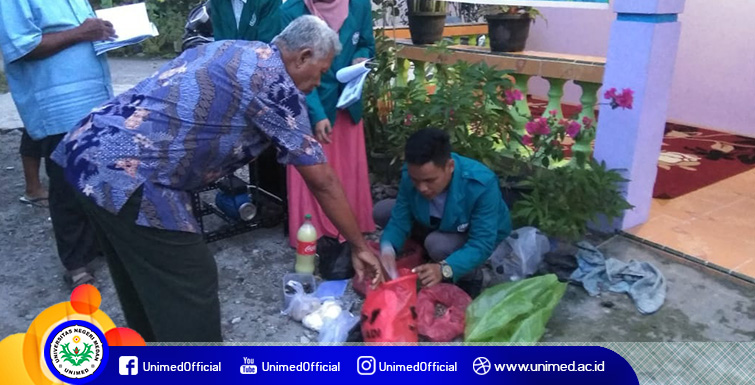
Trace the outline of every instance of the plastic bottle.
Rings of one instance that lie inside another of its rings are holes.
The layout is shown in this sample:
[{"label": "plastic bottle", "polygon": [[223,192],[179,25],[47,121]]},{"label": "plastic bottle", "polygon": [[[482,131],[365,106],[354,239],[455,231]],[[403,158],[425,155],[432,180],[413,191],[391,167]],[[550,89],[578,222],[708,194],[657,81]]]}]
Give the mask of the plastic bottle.
[{"label": "plastic bottle", "polygon": [[315,261],[317,234],[316,228],[314,226],[311,222],[311,215],[307,214],[304,222],[298,230],[297,233],[297,244],[295,270],[296,273],[313,274],[315,269]]}]

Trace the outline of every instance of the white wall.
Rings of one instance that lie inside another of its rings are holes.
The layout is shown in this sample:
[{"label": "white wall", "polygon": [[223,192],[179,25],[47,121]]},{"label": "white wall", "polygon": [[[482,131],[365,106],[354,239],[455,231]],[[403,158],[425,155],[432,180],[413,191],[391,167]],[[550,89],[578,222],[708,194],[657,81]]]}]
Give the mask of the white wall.
[{"label": "white wall", "polygon": [[[698,126],[709,127],[755,137],[755,24],[752,20],[755,16],[755,0],[687,0],[685,12],[679,16],[682,26],[682,32],[675,70],[667,119]],[[616,18],[612,10],[555,9],[541,9],[548,19],[548,25],[539,20],[533,25],[527,47],[531,50],[602,56],[606,54],[611,22]],[[541,79],[533,79],[530,84],[532,92],[537,95],[544,95],[547,91],[547,82]],[[566,90],[567,102],[578,103],[579,92],[577,86],[569,83]]]}]

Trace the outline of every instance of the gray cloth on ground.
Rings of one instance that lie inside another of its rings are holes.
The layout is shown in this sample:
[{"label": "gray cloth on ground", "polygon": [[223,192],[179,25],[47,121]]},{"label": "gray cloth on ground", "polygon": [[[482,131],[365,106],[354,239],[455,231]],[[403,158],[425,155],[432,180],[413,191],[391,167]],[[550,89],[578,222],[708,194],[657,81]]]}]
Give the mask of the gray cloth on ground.
[{"label": "gray cloth on ground", "polygon": [[577,257],[578,268],[572,274],[570,278],[575,281],[582,283],[586,291],[592,296],[596,296],[606,290],[619,293],[626,293],[633,299],[638,310],[644,314],[651,314],[657,311],[664,303],[667,289],[666,281],[661,271],[649,262],[631,261],[627,263],[613,258],[606,259],[602,253],[592,245],[586,242],[579,242]]}]

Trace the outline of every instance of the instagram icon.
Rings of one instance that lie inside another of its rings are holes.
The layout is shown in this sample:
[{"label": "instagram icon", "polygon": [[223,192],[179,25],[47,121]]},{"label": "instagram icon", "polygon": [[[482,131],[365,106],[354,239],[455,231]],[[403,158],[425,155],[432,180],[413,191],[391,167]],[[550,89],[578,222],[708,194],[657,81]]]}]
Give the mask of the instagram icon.
[{"label": "instagram icon", "polygon": [[357,373],[361,375],[373,375],[376,370],[376,359],[372,356],[360,356],[357,360]]}]

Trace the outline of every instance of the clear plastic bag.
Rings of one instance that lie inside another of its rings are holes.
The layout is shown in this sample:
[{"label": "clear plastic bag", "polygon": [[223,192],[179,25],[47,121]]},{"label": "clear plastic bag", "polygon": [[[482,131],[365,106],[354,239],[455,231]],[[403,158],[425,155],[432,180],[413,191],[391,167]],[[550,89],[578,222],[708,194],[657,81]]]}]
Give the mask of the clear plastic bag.
[{"label": "clear plastic bag", "polygon": [[302,323],[305,327],[315,331],[321,331],[323,327],[326,323],[339,317],[343,310],[339,301],[333,300],[325,300],[317,310],[307,315],[303,318]]},{"label": "clear plastic bag", "polygon": [[497,247],[490,259],[490,263],[494,274],[493,284],[504,282],[515,281],[526,278],[536,273],[540,264],[542,263],[544,255],[550,250],[550,243],[547,237],[535,227],[524,227],[513,231],[509,237]]},{"label": "clear plastic bag", "polygon": [[343,311],[334,319],[325,321],[320,331],[318,338],[318,342],[323,343],[342,343],[346,341],[350,331],[360,322],[360,317],[354,315],[347,311]]},{"label": "clear plastic bag", "polygon": [[311,294],[305,293],[304,287],[300,282],[291,280],[286,284],[294,289],[293,297],[290,302],[289,305],[282,313],[289,316],[296,321],[302,321],[303,318],[319,309],[321,304],[320,299]]}]

